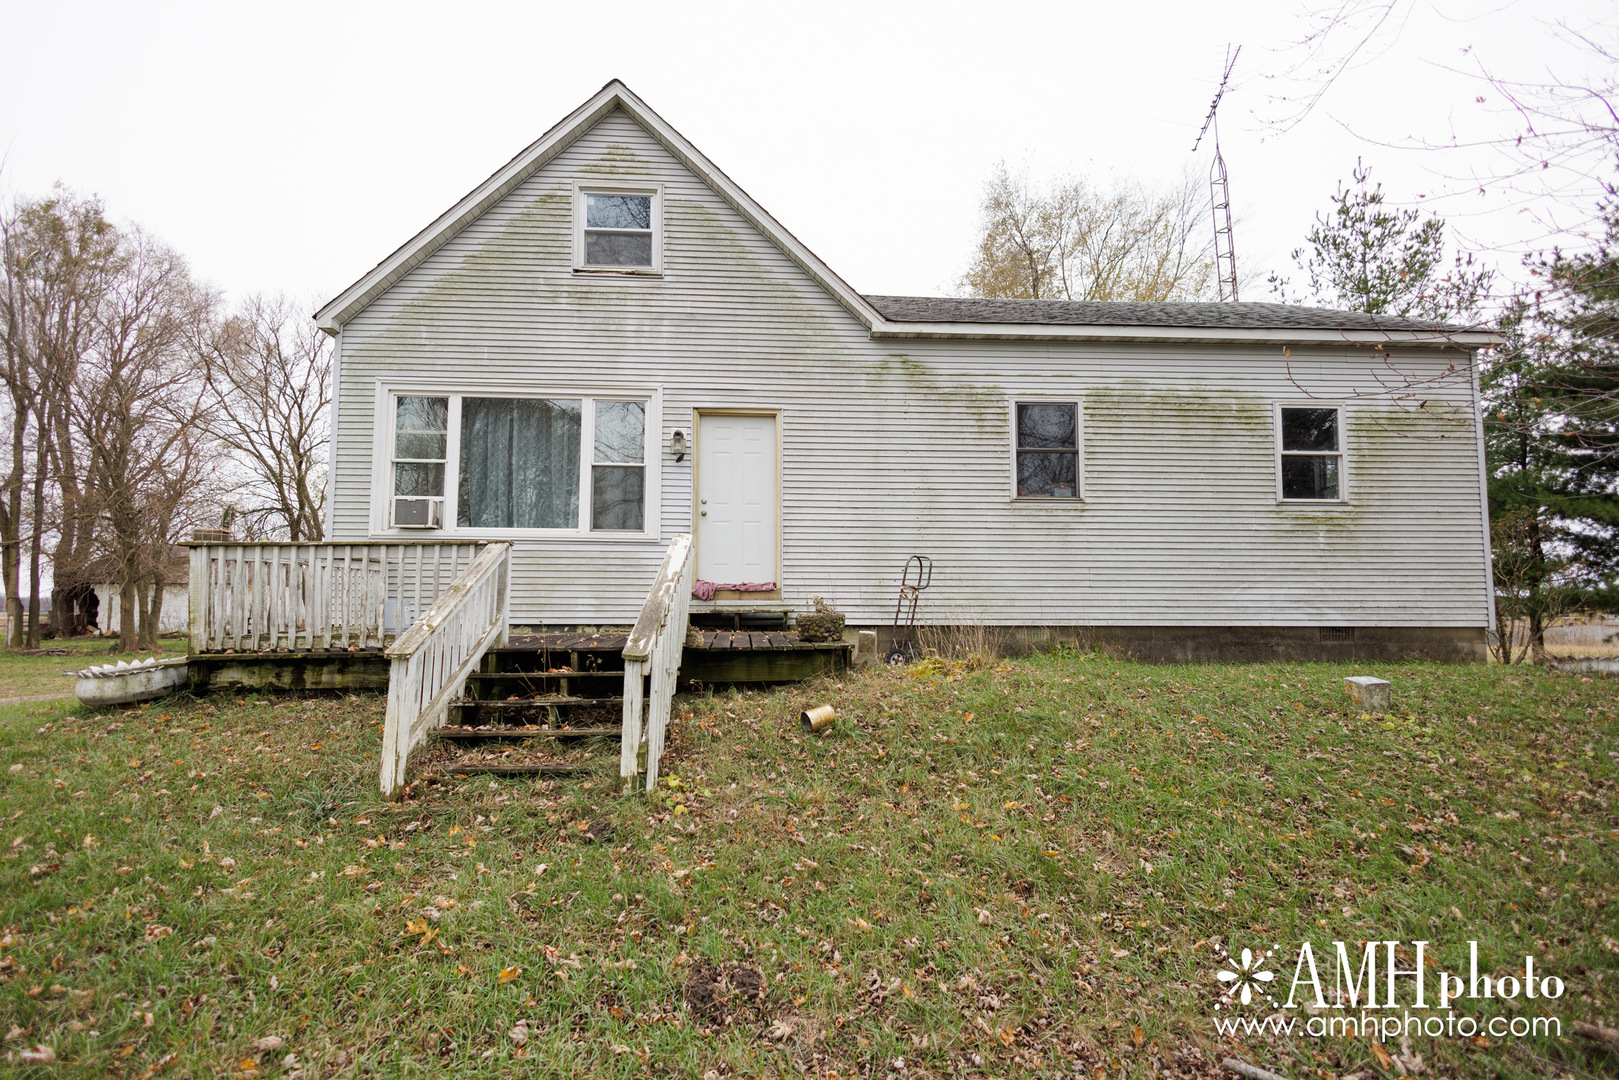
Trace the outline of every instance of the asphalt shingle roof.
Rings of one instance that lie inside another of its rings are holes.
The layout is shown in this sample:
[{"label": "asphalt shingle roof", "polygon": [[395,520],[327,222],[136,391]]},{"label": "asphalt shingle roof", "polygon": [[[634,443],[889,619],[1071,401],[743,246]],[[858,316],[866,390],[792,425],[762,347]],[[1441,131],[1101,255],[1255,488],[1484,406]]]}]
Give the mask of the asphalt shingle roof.
[{"label": "asphalt shingle roof", "polygon": [[1467,327],[1356,312],[1271,303],[1072,301],[888,296],[867,294],[864,298],[887,319],[894,322],[1167,327],[1237,329],[1281,329],[1463,332]]}]

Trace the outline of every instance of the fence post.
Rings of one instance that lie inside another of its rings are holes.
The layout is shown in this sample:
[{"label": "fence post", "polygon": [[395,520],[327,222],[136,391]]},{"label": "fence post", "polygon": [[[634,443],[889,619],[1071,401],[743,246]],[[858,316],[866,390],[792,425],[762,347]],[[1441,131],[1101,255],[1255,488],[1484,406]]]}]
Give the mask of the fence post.
[{"label": "fence post", "polygon": [[643,661],[626,659],[624,663],[623,716],[621,731],[621,777],[625,793],[634,790],[636,780],[641,770],[639,762],[644,726],[642,722],[643,687]]},{"label": "fence post", "polygon": [[188,621],[189,651],[194,654],[200,654],[207,651],[207,636],[206,619],[208,591],[207,586],[208,563],[207,548],[195,545],[189,549],[189,616]]}]

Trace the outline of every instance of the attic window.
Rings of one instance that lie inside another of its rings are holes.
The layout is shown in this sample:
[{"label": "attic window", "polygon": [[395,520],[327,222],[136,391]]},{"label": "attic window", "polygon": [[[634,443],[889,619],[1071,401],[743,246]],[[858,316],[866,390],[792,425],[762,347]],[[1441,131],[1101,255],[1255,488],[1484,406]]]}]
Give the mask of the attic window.
[{"label": "attic window", "polygon": [[626,272],[655,272],[661,268],[661,193],[655,189],[625,190],[599,190],[581,189],[576,194],[576,218],[579,222],[576,269]]}]

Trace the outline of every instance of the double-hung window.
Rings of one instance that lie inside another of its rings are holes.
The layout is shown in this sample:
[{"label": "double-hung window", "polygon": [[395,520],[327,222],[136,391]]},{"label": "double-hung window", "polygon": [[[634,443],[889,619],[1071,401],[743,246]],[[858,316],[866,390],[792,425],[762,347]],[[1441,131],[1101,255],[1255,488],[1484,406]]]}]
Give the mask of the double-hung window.
[{"label": "double-hung window", "polygon": [[447,399],[441,397],[401,396],[395,398],[395,426],[392,457],[393,523],[399,526],[437,528],[442,524],[447,454]]},{"label": "double-hung window", "polygon": [[1345,497],[1344,455],[1342,439],[1342,410],[1336,406],[1278,406],[1278,495],[1282,501],[1343,501]]},{"label": "double-hung window", "polygon": [[1079,443],[1079,405],[1077,401],[1051,401],[1036,400],[1013,402],[1014,456],[1014,493],[1018,499],[1074,499],[1080,496]]},{"label": "double-hung window", "polygon": [[[389,523],[397,528],[440,524],[477,535],[495,530],[559,533],[644,533],[649,518],[647,465],[649,449],[648,415],[650,399],[607,396],[510,397],[455,394],[436,396],[401,394],[393,397],[392,517]],[[427,498],[443,509],[426,521],[412,508],[411,499]]]},{"label": "double-hung window", "polygon": [[662,197],[658,188],[580,187],[575,191],[576,247],[575,269],[609,271],[651,273],[661,270]]}]

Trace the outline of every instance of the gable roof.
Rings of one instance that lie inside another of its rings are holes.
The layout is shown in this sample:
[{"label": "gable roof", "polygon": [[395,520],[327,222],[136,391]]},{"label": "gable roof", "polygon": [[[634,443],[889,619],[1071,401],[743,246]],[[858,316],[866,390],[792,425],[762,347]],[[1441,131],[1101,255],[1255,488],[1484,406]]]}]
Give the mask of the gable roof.
[{"label": "gable roof", "polygon": [[615,109],[622,109],[869,328],[882,320],[860,295],[620,81],[613,80],[434,221],[314,314],[318,327],[333,334],[337,329]]},{"label": "gable roof", "polygon": [[1280,304],[1084,302],[878,296],[859,294],[619,80],[614,79],[443,214],[315,313],[316,325],[331,334],[617,108],[623,110],[821,286],[877,338],[990,338],[1076,340],[1161,340],[1447,346],[1469,348],[1497,343],[1501,336],[1487,330]]}]

